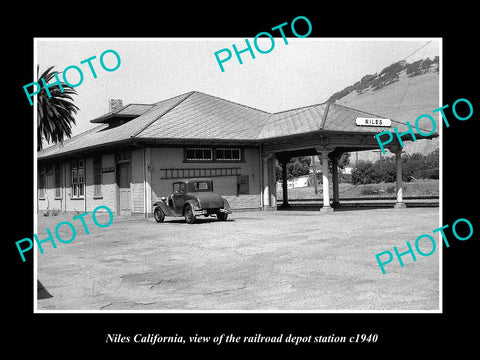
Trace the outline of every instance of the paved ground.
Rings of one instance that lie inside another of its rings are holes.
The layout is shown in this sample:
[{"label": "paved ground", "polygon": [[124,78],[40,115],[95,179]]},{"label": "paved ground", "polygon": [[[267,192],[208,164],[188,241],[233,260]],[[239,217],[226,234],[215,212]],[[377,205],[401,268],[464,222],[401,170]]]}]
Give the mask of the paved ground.
[{"label": "paved ground", "polygon": [[[72,221],[77,229],[77,236],[73,242],[66,244],[58,243],[56,250],[45,244],[45,254],[38,253],[38,278],[54,297],[38,301],[38,310],[273,310],[436,310],[439,306],[439,251],[428,257],[417,256],[416,262],[406,256],[403,269],[396,261],[386,266],[387,274],[382,275],[374,254],[397,247],[406,250],[405,241],[415,242],[416,237],[438,227],[438,208],[409,208],[399,210],[387,209],[345,210],[329,215],[320,215],[317,211],[239,212],[232,214],[228,222],[218,222],[212,218],[191,226],[180,220],[169,218],[162,224],[155,223],[153,219],[117,217],[107,229],[96,227],[89,216],[85,217],[90,234],[85,233],[79,220],[73,221],[70,214],[48,217],[38,216],[38,233],[40,239],[46,237],[45,228],[53,229],[62,221]],[[71,233],[62,227],[61,236],[68,239]],[[425,245],[424,252],[430,251]]]}]

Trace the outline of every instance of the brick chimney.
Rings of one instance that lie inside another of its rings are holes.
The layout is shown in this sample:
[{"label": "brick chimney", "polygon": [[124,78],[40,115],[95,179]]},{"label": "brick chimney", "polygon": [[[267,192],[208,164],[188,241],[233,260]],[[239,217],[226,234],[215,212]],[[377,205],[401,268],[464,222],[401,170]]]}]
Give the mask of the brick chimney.
[{"label": "brick chimney", "polygon": [[123,106],[123,103],[121,99],[110,99],[109,102],[109,108],[110,112],[112,112],[119,109]]}]

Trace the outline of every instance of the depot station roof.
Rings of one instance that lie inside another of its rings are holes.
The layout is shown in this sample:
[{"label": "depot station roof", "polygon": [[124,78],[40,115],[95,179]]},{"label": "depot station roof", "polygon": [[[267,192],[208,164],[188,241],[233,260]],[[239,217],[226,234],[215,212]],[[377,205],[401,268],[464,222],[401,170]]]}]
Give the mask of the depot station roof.
[{"label": "depot station roof", "polygon": [[[378,133],[387,130],[393,131],[394,125],[400,131],[409,130],[404,122],[391,119],[391,126],[358,126],[354,120],[359,117],[371,117],[382,118],[381,114],[372,114],[334,103],[323,103],[275,113],[270,113],[197,91],[192,91],[152,104],[128,104],[90,121],[99,125],[81,134],[75,136],[59,144],[44,149],[38,152],[38,159],[44,159],[67,156],[76,153],[108,146],[131,143],[158,144],[177,144],[219,142],[240,144],[265,143],[294,135],[311,134],[360,134],[373,136]],[[432,137],[439,136],[435,133]]]}]

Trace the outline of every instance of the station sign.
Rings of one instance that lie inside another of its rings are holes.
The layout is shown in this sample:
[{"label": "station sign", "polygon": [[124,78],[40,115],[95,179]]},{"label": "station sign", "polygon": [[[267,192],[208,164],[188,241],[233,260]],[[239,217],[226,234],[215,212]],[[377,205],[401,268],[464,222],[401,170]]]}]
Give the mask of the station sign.
[{"label": "station sign", "polygon": [[378,118],[371,118],[357,117],[356,120],[356,125],[359,126],[371,126],[390,127],[391,125],[391,121],[390,119]]}]

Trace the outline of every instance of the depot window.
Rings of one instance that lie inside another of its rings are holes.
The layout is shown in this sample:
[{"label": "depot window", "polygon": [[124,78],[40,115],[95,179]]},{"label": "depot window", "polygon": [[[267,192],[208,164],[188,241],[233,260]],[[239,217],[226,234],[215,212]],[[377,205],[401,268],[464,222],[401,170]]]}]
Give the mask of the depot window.
[{"label": "depot window", "polygon": [[101,173],[102,167],[102,161],[100,155],[99,157],[95,157],[93,161],[94,179],[94,197],[102,197],[102,171]]},{"label": "depot window", "polygon": [[38,181],[38,195],[39,199],[45,199],[45,169],[42,165],[39,170]]},{"label": "depot window", "polygon": [[185,151],[185,160],[188,161],[212,161],[213,159],[213,153],[211,148],[186,148]]},{"label": "depot window", "polygon": [[72,175],[71,179],[72,189],[72,193],[71,193],[73,198],[82,198],[84,195],[84,164],[83,160],[76,160],[71,163]]},{"label": "depot window", "polygon": [[54,165],[54,171],[55,191],[55,197],[56,199],[60,199],[62,196],[62,192],[61,192],[63,184],[62,183],[62,176],[60,164],[58,164],[58,163]]},{"label": "depot window", "polygon": [[222,147],[215,148],[205,147],[188,147],[184,149],[184,161],[187,162],[238,162],[243,160],[242,156],[242,152],[240,148]]},{"label": "depot window", "polygon": [[239,148],[216,148],[215,150],[215,154],[216,160],[223,161],[240,161],[241,159],[241,152]]}]

